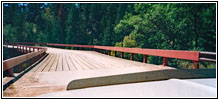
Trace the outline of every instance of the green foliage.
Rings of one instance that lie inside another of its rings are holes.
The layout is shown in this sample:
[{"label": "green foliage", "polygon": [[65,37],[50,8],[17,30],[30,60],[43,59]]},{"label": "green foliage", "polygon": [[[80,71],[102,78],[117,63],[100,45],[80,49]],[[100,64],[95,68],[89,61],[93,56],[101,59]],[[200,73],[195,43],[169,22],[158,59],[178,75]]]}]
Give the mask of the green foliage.
[{"label": "green foliage", "polygon": [[123,47],[129,47],[130,48],[138,46],[136,45],[136,41],[130,38],[132,37],[128,36],[125,36],[123,42]]},{"label": "green foliage", "polygon": [[3,34],[4,32],[3,37],[4,37],[3,40],[5,42],[10,42],[8,41],[13,42],[18,41],[16,40],[17,38],[15,36],[16,29],[13,27],[12,26],[10,23],[8,26],[7,24],[4,28],[3,26]]},{"label": "green foliage", "polygon": [[[215,35],[216,37],[215,22],[216,15],[215,12],[215,4],[200,4],[195,4],[135,4],[134,6],[135,12],[131,14],[132,13],[127,13],[121,21],[120,19],[120,23],[115,26],[114,30],[116,34],[116,43],[123,41],[123,47],[137,47],[141,48],[160,49],[166,49],[183,50],[206,51],[215,51],[216,42]],[[161,64],[163,59],[160,57],[148,56],[148,63]],[[173,59],[170,59],[170,62],[174,63],[177,60]],[[183,65],[186,66],[188,65]]]},{"label": "green foliage", "polygon": [[[182,60],[178,60],[177,59],[176,64],[179,68],[188,69],[192,69],[193,67],[193,62],[191,61]],[[207,62],[201,62],[200,61],[199,66],[200,69],[211,68],[216,68],[216,64],[215,63]]]},{"label": "green foliage", "polygon": [[[129,3],[102,3],[88,3],[90,4],[82,3],[63,4],[65,3],[58,4],[52,3],[47,4],[37,3],[28,3],[28,5],[23,5],[16,3],[8,3],[8,6],[4,5],[3,8],[3,42],[41,42],[75,44],[101,45],[122,47],[139,48],[178,50],[210,51],[215,53],[216,49],[216,4],[212,3],[139,3],[133,4]],[[162,63],[162,58],[160,57],[148,56],[148,62],[151,63],[158,64]],[[135,54],[135,60],[141,61],[144,56]],[[171,58],[169,63],[174,65],[177,61]],[[125,58],[129,59],[130,55],[125,53]],[[191,65],[185,63],[183,66]],[[120,55],[119,51],[117,55]]]},{"label": "green foliage", "polygon": [[123,47],[123,43],[121,42],[116,42],[116,45],[114,46],[119,47]]}]

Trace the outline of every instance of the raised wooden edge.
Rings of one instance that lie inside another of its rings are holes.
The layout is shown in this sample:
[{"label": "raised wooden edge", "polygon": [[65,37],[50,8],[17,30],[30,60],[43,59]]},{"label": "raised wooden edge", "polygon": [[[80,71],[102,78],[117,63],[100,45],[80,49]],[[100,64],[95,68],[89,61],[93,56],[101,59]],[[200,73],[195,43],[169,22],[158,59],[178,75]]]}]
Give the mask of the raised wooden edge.
[{"label": "raised wooden edge", "polygon": [[81,79],[77,79],[70,82],[67,86],[67,90],[79,89],[84,88],[102,86],[112,85],[123,84],[132,83],[143,82],[154,81],[165,80],[173,78],[181,79],[185,79],[204,78],[215,78],[216,76],[216,69],[188,69],[184,70],[180,69],[170,69],[166,70],[152,71],[147,72],[143,72],[127,74],[117,75],[100,77]]},{"label": "raised wooden edge", "polygon": [[5,71],[12,68],[17,65],[32,58],[41,54],[47,51],[45,50],[47,49],[40,49],[42,50],[30,53],[15,57],[8,59],[3,61],[3,71]]},{"label": "raised wooden edge", "polygon": [[8,82],[4,84],[3,85],[3,91],[8,87],[19,79],[25,74],[28,72],[38,64],[49,54],[44,54],[46,55],[42,55],[44,56],[42,57],[37,61],[34,63],[29,67],[23,71],[18,74],[18,76],[16,76],[13,78]]}]

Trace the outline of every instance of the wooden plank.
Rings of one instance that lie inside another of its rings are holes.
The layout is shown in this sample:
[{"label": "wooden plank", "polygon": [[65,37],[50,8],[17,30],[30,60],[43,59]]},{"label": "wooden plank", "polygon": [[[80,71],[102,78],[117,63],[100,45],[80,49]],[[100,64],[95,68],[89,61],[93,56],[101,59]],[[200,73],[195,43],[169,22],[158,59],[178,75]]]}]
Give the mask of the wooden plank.
[{"label": "wooden plank", "polygon": [[68,54],[64,55],[66,56],[67,63],[69,67],[70,71],[72,71],[77,70],[75,66],[71,61],[71,59]]},{"label": "wooden plank", "polygon": [[30,71],[32,72],[36,72],[45,62],[49,59],[50,53],[47,57],[36,66],[32,69]]},{"label": "wooden plank", "polygon": [[38,52],[34,52],[30,53],[15,57],[8,59],[3,61],[3,71],[5,71],[12,68],[17,65],[30,59],[34,57],[39,55],[40,54],[41,54],[47,50],[42,50]]},{"label": "wooden plank", "polygon": [[[94,60],[93,56],[92,58],[90,57],[88,57],[84,56],[86,57],[81,58],[89,64],[89,65],[94,66],[95,66],[95,68],[99,69],[103,69],[107,68],[107,65],[104,65],[100,60],[98,61]],[[89,56],[90,56],[90,55],[89,54]]]},{"label": "wooden plank", "polygon": [[[116,65],[120,65],[122,67],[126,67],[136,66],[141,67],[145,67],[146,64],[140,63],[142,62],[127,60],[128,59],[123,59],[115,57],[103,55],[95,52],[91,52],[94,53],[94,56],[99,55],[101,56],[99,57],[102,57],[108,60],[107,62],[111,62]],[[130,65],[130,61],[132,63],[131,66]]]},{"label": "wooden plank", "polygon": [[108,68],[112,68],[110,67],[114,68],[118,68],[125,67],[131,66],[126,63],[123,63],[124,59],[123,61],[117,61],[121,58],[117,58],[115,57],[109,56],[102,54],[94,52],[93,53],[95,54],[90,55],[91,58],[97,61],[94,62],[102,63]]},{"label": "wooden plank", "polygon": [[79,63],[76,58],[75,60],[75,57],[71,56],[74,54],[69,54],[70,58],[71,58],[71,62],[74,64],[76,69],[79,70],[84,70],[83,66],[82,68],[81,65],[79,65]]},{"label": "wooden plank", "polygon": [[51,66],[50,70],[48,71],[56,71],[57,66],[58,62],[59,54],[58,56],[55,52],[54,56],[55,54],[55,59]]},{"label": "wooden plank", "polygon": [[[75,60],[71,57],[71,54],[69,54],[68,56],[69,58],[69,60],[77,71],[78,70],[80,69],[77,67],[78,65]],[[83,70],[83,69],[82,68],[82,70]]]},{"label": "wooden plank", "polygon": [[173,78],[181,79],[185,79],[204,78],[215,78],[216,76],[216,70],[214,69],[200,69],[196,70],[192,69],[183,70],[179,69],[168,69],[170,70],[165,70],[153,71],[136,73],[126,74],[109,76],[99,77],[82,79],[74,80],[69,83],[67,87],[67,90],[79,89],[84,88],[102,86],[112,85],[123,84],[132,83],[143,82],[154,81],[165,80]]},{"label": "wooden plank", "polygon": [[43,70],[48,64],[51,59],[51,56],[53,55],[49,54],[48,57],[48,59],[40,66],[39,67],[35,72],[42,72]]},{"label": "wooden plank", "polygon": [[86,61],[88,63],[96,67],[96,68],[100,68],[103,69],[107,68],[107,65],[103,63],[102,59],[96,58],[98,59],[97,61],[95,57],[97,56],[93,57],[93,55],[91,54],[86,52],[80,53],[80,50],[77,54],[77,52],[74,53],[79,56],[83,55],[83,58],[82,59]]},{"label": "wooden plank", "polygon": [[55,58],[55,56],[52,52],[51,54],[51,58],[50,61],[47,62],[49,62],[48,65],[46,65],[44,69],[43,68],[42,72],[49,72],[50,69],[53,63],[56,63],[54,62]]},{"label": "wooden plank", "polygon": [[59,57],[58,61],[57,70],[55,71],[62,71],[63,62],[62,61],[62,55],[63,54],[59,53]]},{"label": "wooden plank", "polygon": [[115,65],[114,62],[116,62],[111,60],[110,62],[109,59],[105,58],[106,57],[110,57],[112,56],[108,56],[103,54],[96,53],[96,55],[94,55],[90,53],[87,53],[85,54],[90,56],[86,57],[87,58],[91,59],[90,60],[90,62],[94,62],[102,66],[99,68],[103,68],[101,69],[106,68],[118,68],[122,66],[119,65]]},{"label": "wooden plank", "polygon": [[90,68],[86,65],[84,63],[80,58],[73,53],[72,54],[71,56],[75,59],[75,60],[78,64],[79,66],[76,67],[78,68],[80,67],[84,70],[90,70]]},{"label": "wooden plank", "polygon": [[69,71],[70,69],[67,63],[67,59],[64,52],[63,54],[62,52],[63,62],[63,71]]},{"label": "wooden plank", "polygon": [[[101,69],[112,68],[116,68],[123,67],[119,65],[121,64],[115,65],[114,62],[115,64],[115,60],[112,60],[112,58],[116,58],[114,57],[103,54],[94,52],[87,52],[82,54],[86,55],[85,56],[85,57],[88,61],[89,62],[95,64],[97,64],[96,68],[97,67]],[[111,59],[108,59],[108,57],[111,58]],[[79,52],[78,55],[79,56],[80,56]]]},{"label": "wooden plank", "polygon": [[78,59],[79,60],[80,58],[80,62],[84,64],[83,65],[87,66],[87,68],[92,69],[96,69],[98,68],[90,63],[88,63],[88,60],[87,62],[84,58],[83,60],[83,55],[80,56],[76,54],[74,54]]}]

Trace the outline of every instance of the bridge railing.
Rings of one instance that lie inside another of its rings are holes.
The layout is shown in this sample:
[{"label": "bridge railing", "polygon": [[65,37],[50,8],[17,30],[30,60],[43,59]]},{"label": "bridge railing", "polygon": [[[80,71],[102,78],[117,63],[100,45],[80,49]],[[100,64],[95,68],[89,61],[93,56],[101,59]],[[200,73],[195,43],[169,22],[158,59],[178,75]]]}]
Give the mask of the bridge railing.
[{"label": "bridge railing", "polygon": [[[102,50],[104,50],[104,52],[108,51],[109,56],[111,53],[111,51],[115,51],[114,56],[117,56],[117,52],[121,52],[121,58],[124,58],[124,53],[131,53],[130,60],[134,60],[134,54],[142,54],[144,55],[143,62],[146,63],[147,63],[147,58],[149,55],[152,56],[156,56],[163,57],[163,66],[167,66],[168,64],[168,58],[174,58],[178,59],[189,60],[193,61],[193,69],[198,69],[199,67],[199,61],[205,61],[216,62],[216,53],[202,52],[196,51],[192,51],[174,50],[169,50],[151,49],[133,48],[115,47],[109,46],[105,46],[87,45],[81,45],[63,44],[46,43],[34,43],[36,44],[41,44],[49,46],[56,46],[71,47],[88,48],[92,48],[97,51]],[[35,44],[33,43],[26,43],[27,44]],[[20,44],[20,43],[16,43],[16,44]],[[24,43],[22,43],[22,44],[26,44]]]},{"label": "bridge railing", "polygon": [[94,46],[92,45],[79,45],[65,44],[58,44],[50,43],[46,43],[47,46],[58,46],[69,47],[73,47],[86,48],[94,48]]},{"label": "bridge railing", "polygon": [[189,51],[173,50],[166,50],[150,49],[134,48],[128,48],[116,47],[100,46],[95,46],[93,47],[97,49],[108,50],[109,54],[111,51],[115,51],[114,56],[116,56],[117,52],[121,52],[122,54],[121,53],[121,58],[124,58],[124,52],[126,53],[130,53],[131,55],[130,59],[133,60],[134,58],[134,54],[143,54],[144,56],[143,62],[146,63],[147,61],[147,59],[148,55],[153,56],[158,56],[163,57],[163,66],[167,66],[168,64],[168,58],[175,58],[179,59],[190,60],[194,61],[194,65],[197,69],[198,65],[199,57],[199,52],[197,51]]},{"label": "bridge railing", "polygon": [[[18,65],[19,65],[19,71],[20,73],[23,69],[23,63],[26,62],[26,65],[27,67],[38,60],[46,54],[46,50],[47,50],[46,48],[38,47],[29,46],[16,44],[12,44],[11,46],[10,44],[11,48],[14,48],[21,52],[27,53],[26,54],[11,58],[7,59],[3,61],[3,71],[8,71],[8,76],[14,76],[13,68]],[[11,43],[7,43],[5,46],[9,48],[9,44]]]}]

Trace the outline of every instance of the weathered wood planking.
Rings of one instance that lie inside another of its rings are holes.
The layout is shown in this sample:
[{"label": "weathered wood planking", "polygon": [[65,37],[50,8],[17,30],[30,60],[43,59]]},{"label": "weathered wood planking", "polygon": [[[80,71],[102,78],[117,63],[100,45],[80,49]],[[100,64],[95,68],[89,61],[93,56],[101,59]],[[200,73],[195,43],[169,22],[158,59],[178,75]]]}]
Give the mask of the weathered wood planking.
[{"label": "weathered wood planking", "polygon": [[66,59],[70,70],[71,71],[77,70],[75,66],[71,60],[71,59],[68,54],[65,54]]},{"label": "weathered wood planking", "polygon": [[53,62],[51,67],[49,71],[56,71],[58,62],[59,57],[56,53],[55,55],[55,59],[54,62]]},{"label": "weathered wood planking", "polygon": [[42,72],[49,72],[49,71],[51,67],[54,62],[55,58],[55,54],[50,54],[52,55],[50,60],[47,66],[46,65]]},{"label": "weathered wood planking", "polygon": [[51,55],[49,54],[45,59],[32,69],[31,72],[36,72],[41,66],[45,64],[46,61],[47,63],[47,61]]},{"label": "weathered wood planking", "polygon": [[67,59],[64,53],[62,54],[63,60],[63,71],[69,71],[70,69],[68,64],[67,63]]},{"label": "weathered wood planking", "polygon": [[78,70],[85,70],[86,67],[84,67],[86,66],[81,63],[80,62],[74,55],[75,54],[71,54],[70,56],[75,65]]},{"label": "weathered wood planking", "polygon": [[63,66],[62,54],[60,53],[59,52],[59,57],[58,61],[57,70],[55,71],[62,71],[63,70],[62,66]]},{"label": "weathered wood planking", "polygon": [[141,67],[151,69],[157,69],[155,68],[161,69],[155,66],[158,66],[156,65],[149,65],[152,67],[148,67],[148,64],[142,63],[143,62],[132,61],[124,59],[117,57],[110,56],[92,51],[88,51],[72,50],[59,49],[53,48],[49,48],[47,52],[49,54],[41,63],[31,70],[33,72],[45,72],[64,71],[76,71],[100,69],[122,68],[124,68]]},{"label": "weathered wood planking", "polygon": [[47,60],[40,66],[39,67],[36,71],[37,72],[42,72],[44,69],[49,63],[52,58],[53,55],[51,53],[48,57],[48,60]]}]

